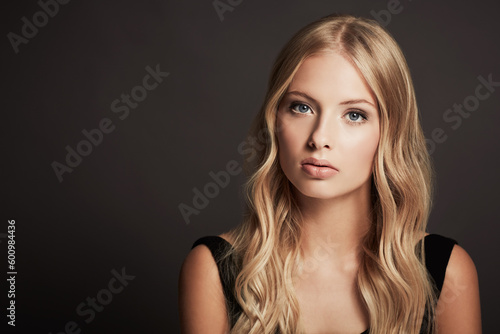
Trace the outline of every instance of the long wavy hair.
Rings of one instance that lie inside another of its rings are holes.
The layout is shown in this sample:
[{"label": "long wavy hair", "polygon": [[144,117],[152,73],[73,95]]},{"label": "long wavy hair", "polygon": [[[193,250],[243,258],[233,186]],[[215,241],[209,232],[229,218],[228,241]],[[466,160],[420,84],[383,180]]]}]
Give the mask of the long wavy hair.
[{"label": "long wavy hair", "polygon": [[362,259],[357,276],[357,286],[369,314],[370,334],[419,333],[421,326],[432,332],[434,327],[436,296],[432,279],[426,271],[424,249],[424,236],[432,203],[434,172],[421,127],[412,80],[404,55],[390,33],[373,20],[341,14],[332,14],[309,24],[296,33],[280,52],[273,66],[264,102],[247,135],[260,141],[245,157],[245,169],[247,180],[243,187],[246,205],[243,221],[229,232],[233,247],[225,256],[231,256],[234,262],[224,274],[233,282],[232,291],[242,310],[234,319],[231,333],[303,333],[298,302],[294,290],[293,279],[301,260],[300,245],[302,214],[292,191],[292,185],[283,172],[279,162],[276,120],[277,108],[295,73],[308,56],[331,50],[339,52],[356,66],[375,95],[380,115],[380,137],[372,168],[371,229],[362,240]]}]

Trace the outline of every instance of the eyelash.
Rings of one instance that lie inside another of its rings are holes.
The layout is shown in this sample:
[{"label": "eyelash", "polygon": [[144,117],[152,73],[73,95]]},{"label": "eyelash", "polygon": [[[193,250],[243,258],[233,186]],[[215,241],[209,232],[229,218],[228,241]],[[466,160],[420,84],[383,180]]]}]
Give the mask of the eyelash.
[{"label": "eyelash", "polygon": [[[358,109],[354,109],[346,113],[346,115],[349,114],[354,113],[360,115],[364,120],[359,122],[353,121],[352,121],[348,119],[347,122],[353,125],[360,125],[364,123],[368,120],[367,114],[363,111]],[[292,113],[300,115],[306,115],[303,113],[301,113],[294,110],[295,107],[303,105],[307,106],[311,111],[313,109],[307,105],[307,104],[299,102],[292,102],[289,107],[289,109]]]}]

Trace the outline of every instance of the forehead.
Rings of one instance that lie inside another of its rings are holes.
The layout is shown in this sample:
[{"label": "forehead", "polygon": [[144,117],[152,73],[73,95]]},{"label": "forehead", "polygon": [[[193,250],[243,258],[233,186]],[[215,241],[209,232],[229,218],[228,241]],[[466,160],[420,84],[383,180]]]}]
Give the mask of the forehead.
[{"label": "forehead", "polygon": [[315,96],[319,100],[330,101],[349,98],[363,98],[375,104],[375,99],[371,90],[363,77],[357,68],[343,56],[336,52],[331,52],[313,55],[305,59],[296,72],[287,91],[301,90]]}]

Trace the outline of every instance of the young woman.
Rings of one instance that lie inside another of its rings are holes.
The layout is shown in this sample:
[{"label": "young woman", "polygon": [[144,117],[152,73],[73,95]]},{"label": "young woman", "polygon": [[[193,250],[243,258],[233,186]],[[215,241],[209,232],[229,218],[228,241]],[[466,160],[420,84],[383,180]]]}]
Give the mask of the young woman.
[{"label": "young woman", "polygon": [[228,233],[197,239],[183,264],[179,280],[179,303],[182,333],[438,333],[481,333],[478,279],[474,263],[466,252],[455,240],[439,235],[425,233],[433,195],[433,170],[420,123],[410,72],[403,54],[390,34],[374,20],[334,14],[305,26],[285,45],[274,65],[264,103],[251,129],[251,135],[262,139],[247,158],[249,179],[246,184],[247,208],[244,221]]}]

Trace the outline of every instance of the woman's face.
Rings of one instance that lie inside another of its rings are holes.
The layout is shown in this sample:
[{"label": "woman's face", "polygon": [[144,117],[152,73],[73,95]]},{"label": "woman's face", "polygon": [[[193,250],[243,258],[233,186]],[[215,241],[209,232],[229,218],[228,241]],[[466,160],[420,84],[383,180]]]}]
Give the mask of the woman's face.
[{"label": "woman's face", "polygon": [[[292,184],[305,196],[324,199],[354,195],[358,192],[369,190],[374,156],[379,142],[379,119],[378,110],[374,96],[361,75],[353,65],[337,52],[308,57],[302,64],[296,73],[278,108],[277,125],[280,164],[285,174]],[[318,169],[312,166],[302,165],[303,160],[310,157],[327,160],[335,169],[325,168]]]}]

